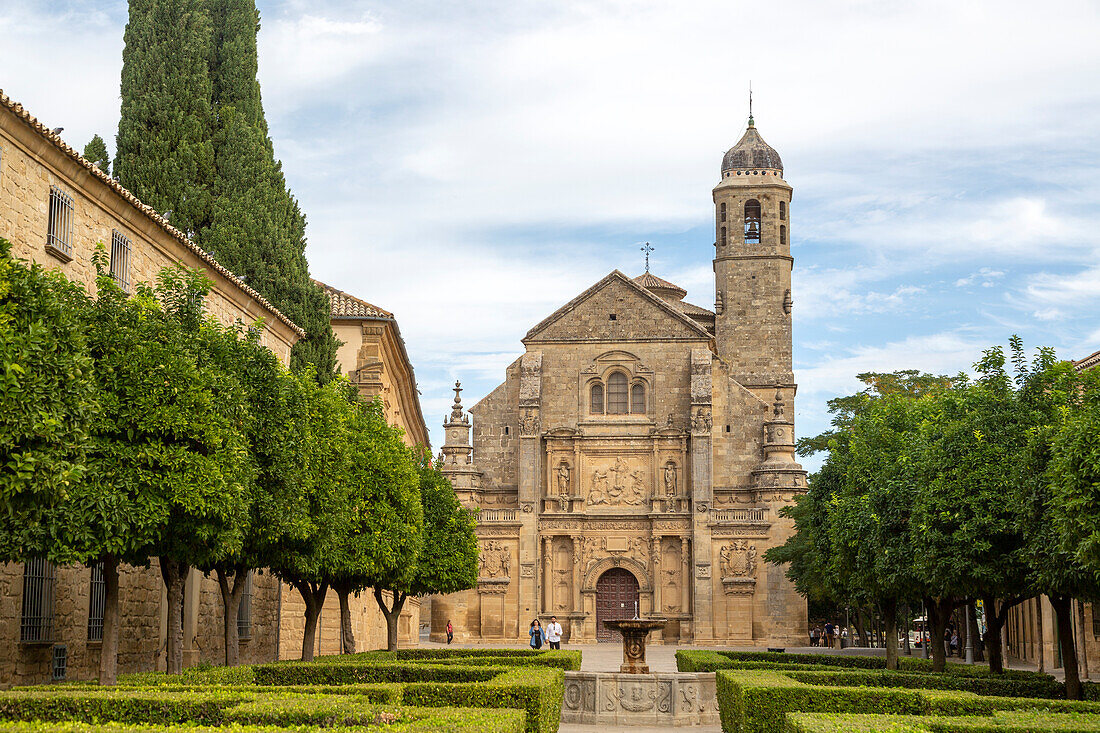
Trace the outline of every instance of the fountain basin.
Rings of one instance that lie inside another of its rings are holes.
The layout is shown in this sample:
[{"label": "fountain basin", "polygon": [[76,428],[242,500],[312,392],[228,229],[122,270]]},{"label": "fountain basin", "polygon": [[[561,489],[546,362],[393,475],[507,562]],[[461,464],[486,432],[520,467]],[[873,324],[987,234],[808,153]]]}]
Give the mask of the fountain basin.
[{"label": "fountain basin", "polygon": [[667,619],[661,618],[649,618],[647,619],[624,619],[604,621],[604,625],[621,633],[623,640],[623,662],[620,668],[620,673],[631,674],[648,674],[649,670],[645,656],[647,635],[655,629],[664,628],[667,623]]}]

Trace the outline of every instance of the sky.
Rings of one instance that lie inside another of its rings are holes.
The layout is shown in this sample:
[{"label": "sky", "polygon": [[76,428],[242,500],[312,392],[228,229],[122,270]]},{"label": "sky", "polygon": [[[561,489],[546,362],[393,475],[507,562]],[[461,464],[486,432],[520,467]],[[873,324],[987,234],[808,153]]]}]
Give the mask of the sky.
[{"label": "sky", "polygon": [[[951,375],[969,369],[983,350],[1019,334],[1028,346],[1052,346],[1062,358],[1080,358],[1100,348],[1100,4],[1093,2],[828,2],[485,0],[478,2],[260,0],[260,80],[275,150],[309,221],[307,254],[313,276],[395,313],[413,363],[434,447],[438,449],[455,379],[462,379],[467,407],[501,383],[527,329],[615,268],[635,276],[643,270],[642,242],[653,243],[652,272],[689,290],[688,301],[713,308],[713,188],[723,154],[744,131],[750,80],[757,128],[782,157],[794,195],[791,211],[797,430],[809,436],[828,427],[827,399],[856,391],[859,372],[912,368]],[[114,152],[126,3],[102,0],[0,0],[0,87],[78,148],[99,132]]]}]

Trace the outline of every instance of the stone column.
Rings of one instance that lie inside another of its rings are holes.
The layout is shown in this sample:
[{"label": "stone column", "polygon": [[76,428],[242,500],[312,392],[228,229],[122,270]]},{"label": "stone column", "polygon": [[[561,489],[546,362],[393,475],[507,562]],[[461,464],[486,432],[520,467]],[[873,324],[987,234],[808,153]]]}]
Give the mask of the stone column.
[{"label": "stone column", "polygon": [[681,536],[681,572],[682,576],[681,589],[682,593],[681,612],[690,616],[691,612],[690,599],[691,599],[692,569],[689,538],[685,536]]},{"label": "stone column", "polygon": [[582,555],[583,545],[583,536],[574,534],[571,538],[572,542],[572,555],[573,563],[572,586],[572,613],[579,613],[582,611],[581,604],[581,585],[583,581]]},{"label": "stone column", "polygon": [[[661,584],[662,586],[660,569],[661,555],[661,538],[658,534],[651,538],[651,572],[654,594],[654,612],[659,615],[664,612]],[[662,634],[661,629],[653,633]]]},{"label": "stone column", "polygon": [[552,536],[545,536],[542,538],[543,552],[543,613],[553,613],[553,581]]},{"label": "stone column", "polygon": [[[542,468],[542,429],[540,411],[542,352],[527,352],[522,358],[519,402],[520,430],[518,476],[518,498],[520,510],[519,555],[520,563],[536,561],[540,547],[537,523],[543,489],[542,482],[545,473]],[[520,577],[518,583],[517,615],[513,620],[516,635],[526,634],[526,622],[539,611],[536,572],[528,578]],[[552,591],[547,587],[547,608],[551,608]]]}]

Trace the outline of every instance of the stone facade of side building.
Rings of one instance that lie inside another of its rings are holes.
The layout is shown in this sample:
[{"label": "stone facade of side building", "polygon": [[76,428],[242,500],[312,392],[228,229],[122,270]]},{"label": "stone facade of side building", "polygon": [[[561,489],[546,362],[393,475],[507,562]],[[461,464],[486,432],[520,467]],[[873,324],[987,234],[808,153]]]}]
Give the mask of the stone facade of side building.
[{"label": "stone facade of side building", "polygon": [[715,310],[684,302],[685,290],[648,272],[634,279],[614,271],[532,328],[523,340],[526,352],[506,369],[505,381],[465,413],[457,384],[454,408],[445,421],[444,469],[465,505],[478,509],[481,573],[476,589],[433,600],[432,638],[440,638],[449,619],[459,641],[525,641],[531,620],[556,615],[571,644],[614,638],[603,621],[637,614],[670,619],[655,639],[667,643],[766,645],[804,644],[807,606],[779,567],[763,563],[763,552],[790,537],[794,525],[777,512],[806,490],[806,474],[795,460],[793,410],[796,387],[792,370],[790,216],[791,187],[784,181],[780,156],[762,140],[751,119],[746,133],[724,157],[720,181],[712,193],[715,210]]},{"label": "stone facade of side building", "polygon": [[[91,164],[20,105],[0,92],[0,236],[11,242],[13,257],[41,263],[94,292],[95,272],[91,257],[101,242],[110,256],[111,273],[124,288],[155,280],[161,268],[179,263],[204,271],[214,284],[205,304],[208,311],[223,322],[261,323],[261,342],[285,363],[302,330],[153,210]],[[93,568],[75,566],[57,567],[40,560],[0,565],[0,686],[44,682],[53,678],[84,679],[95,677],[99,662],[103,598],[102,581]],[[238,620],[241,663],[254,663],[299,656],[304,618],[295,608],[301,597],[269,572],[253,572]],[[120,610],[119,673],[164,669],[167,616],[166,596],[155,560],[151,568],[120,566]],[[184,603],[184,664],[224,662],[222,606],[216,581],[193,570],[186,583]],[[355,633],[363,648],[385,646],[385,624],[374,603],[365,593],[354,612]],[[319,630],[319,652],[339,652],[338,609],[325,607]],[[406,367],[395,361],[392,374],[401,396],[394,402],[403,413],[419,415],[419,406],[407,404]],[[416,629],[402,635],[405,643],[416,640]]]},{"label": "stone facade of side building", "polygon": [[[1032,663],[1045,670],[1055,670],[1063,667],[1057,636],[1055,612],[1046,595],[1027,600],[1009,611],[1002,640],[1008,656]],[[1100,671],[1100,603],[1073,601],[1074,621],[1073,627],[1079,660],[1079,669],[1083,679],[1098,679]],[[1100,350],[1072,363],[1078,371],[1100,367]]]}]

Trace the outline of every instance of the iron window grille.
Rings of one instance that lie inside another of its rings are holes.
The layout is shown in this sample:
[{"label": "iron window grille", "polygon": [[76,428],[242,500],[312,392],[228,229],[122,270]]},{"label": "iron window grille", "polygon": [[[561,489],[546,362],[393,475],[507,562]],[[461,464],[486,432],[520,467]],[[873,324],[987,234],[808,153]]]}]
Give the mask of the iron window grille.
[{"label": "iron window grille", "polygon": [[126,293],[130,293],[130,267],[131,241],[118,230],[113,230],[110,257],[110,274],[122,290]]},{"label": "iron window grille", "polygon": [[87,638],[89,642],[101,642],[103,638],[103,632],[106,589],[102,563],[98,563],[91,568],[89,603],[88,629]]},{"label": "iron window grille", "polygon": [[640,383],[635,383],[631,388],[631,414],[644,414],[646,411],[645,386]]},{"label": "iron window grille", "polygon": [[23,589],[20,634],[20,641],[24,643],[48,643],[53,641],[54,625],[54,600],[55,568],[46,558],[31,558],[24,565]]},{"label": "iron window grille", "polygon": [[606,396],[607,414],[628,414],[629,410],[629,402],[628,381],[626,375],[621,372],[615,372],[609,376],[607,381]]},{"label": "iron window grille", "polygon": [[252,590],[253,574],[249,570],[245,579],[245,583],[243,591],[241,595],[237,615],[237,623],[238,639],[243,640],[251,639],[252,634]]},{"label": "iron window grille", "polygon": [[604,414],[605,409],[604,402],[604,389],[602,384],[597,383],[592,385],[590,392],[590,412],[593,414]]},{"label": "iron window grille", "polygon": [[1096,603],[1091,603],[1092,619],[1092,628],[1094,639],[1100,640],[1100,604]]},{"label": "iron window grille", "polygon": [[55,186],[51,186],[50,193],[49,215],[47,239],[47,248],[60,256],[67,261],[72,259],[73,200],[70,195]]},{"label": "iron window grille", "polygon": [[67,671],[67,645],[60,644],[53,647],[52,666],[52,681],[62,681],[66,679]]}]

